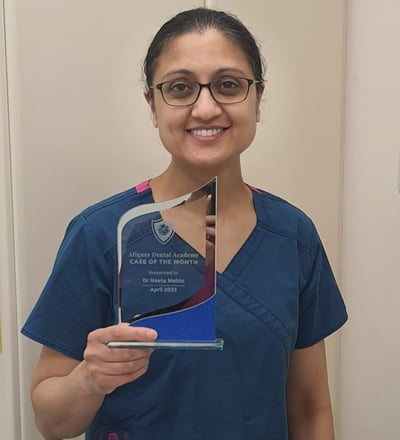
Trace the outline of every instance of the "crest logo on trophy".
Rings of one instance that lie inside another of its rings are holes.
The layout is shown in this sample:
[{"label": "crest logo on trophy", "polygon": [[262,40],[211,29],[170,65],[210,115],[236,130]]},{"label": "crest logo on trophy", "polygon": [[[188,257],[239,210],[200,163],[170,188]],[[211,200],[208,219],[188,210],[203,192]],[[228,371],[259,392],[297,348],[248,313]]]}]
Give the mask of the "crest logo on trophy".
[{"label": "crest logo on trophy", "polygon": [[172,229],[171,225],[167,224],[162,218],[157,219],[159,220],[153,220],[152,223],[152,229],[155,236],[159,241],[162,244],[166,244],[172,237],[174,233],[173,229]]}]

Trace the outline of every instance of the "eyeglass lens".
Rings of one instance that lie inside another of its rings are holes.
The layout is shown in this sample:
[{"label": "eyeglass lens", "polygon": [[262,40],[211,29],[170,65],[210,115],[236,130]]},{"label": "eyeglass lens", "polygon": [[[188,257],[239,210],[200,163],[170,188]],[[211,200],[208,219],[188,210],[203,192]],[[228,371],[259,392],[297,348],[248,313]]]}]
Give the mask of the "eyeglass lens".
[{"label": "eyeglass lens", "polygon": [[233,77],[229,77],[216,80],[208,84],[201,84],[194,82],[183,80],[175,80],[162,83],[159,87],[162,93],[164,99],[167,104],[175,106],[182,106],[194,104],[197,100],[203,87],[207,87],[216,101],[221,104],[238,103],[245,100],[247,96],[249,88],[253,81],[245,78]]}]

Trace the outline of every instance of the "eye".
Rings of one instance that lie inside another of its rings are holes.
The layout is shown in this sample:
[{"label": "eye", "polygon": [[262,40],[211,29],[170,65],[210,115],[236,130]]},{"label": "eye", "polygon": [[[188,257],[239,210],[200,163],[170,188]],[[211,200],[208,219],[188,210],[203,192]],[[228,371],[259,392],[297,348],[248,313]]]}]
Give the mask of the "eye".
[{"label": "eye", "polygon": [[174,81],[170,81],[163,84],[163,93],[168,94],[176,97],[181,96],[186,96],[192,94],[194,90],[194,84],[188,81],[179,80],[179,81],[175,80]]},{"label": "eye", "polygon": [[219,80],[215,82],[214,88],[216,92],[224,95],[231,95],[233,94],[240,93],[243,88],[243,80],[239,78],[235,78],[231,77],[232,78],[224,78]]}]

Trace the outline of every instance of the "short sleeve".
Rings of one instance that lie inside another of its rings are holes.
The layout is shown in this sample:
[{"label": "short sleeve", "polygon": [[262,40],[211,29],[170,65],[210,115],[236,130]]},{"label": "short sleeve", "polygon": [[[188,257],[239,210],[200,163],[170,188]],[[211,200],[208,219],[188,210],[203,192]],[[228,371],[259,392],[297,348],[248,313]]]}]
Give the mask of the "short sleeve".
[{"label": "short sleeve", "polygon": [[114,322],[113,303],[113,258],[107,259],[104,250],[100,247],[91,227],[84,216],[78,216],[70,223],[57,255],[52,272],[40,297],[22,329],[24,335],[40,343],[77,360],[81,360],[86,346],[87,336],[94,329],[110,325]]},{"label": "short sleeve", "polygon": [[312,345],[318,342],[337,330],[346,322],[348,318],[345,305],[323,246],[315,228],[313,228],[311,251],[311,257],[305,283],[300,293],[299,302],[299,321],[297,338],[295,348],[304,348]]}]

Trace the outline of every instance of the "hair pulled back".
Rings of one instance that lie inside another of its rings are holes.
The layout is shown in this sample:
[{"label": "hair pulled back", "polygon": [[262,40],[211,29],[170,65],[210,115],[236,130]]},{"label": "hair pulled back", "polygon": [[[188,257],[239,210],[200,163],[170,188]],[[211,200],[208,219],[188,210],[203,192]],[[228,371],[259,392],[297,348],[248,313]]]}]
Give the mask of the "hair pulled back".
[{"label": "hair pulled back", "polygon": [[[241,49],[245,55],[250,65],[256,80],[263,80],[264,72],[264,65],[259,48],[253,36],[240,20],[232,14],[212,9],[202,7],[180,12],[168,21],[164,23],[154,37],[149,46],[143,65],[144,78],[147,86],[150,100],[152,97],[152,89],[148,88],[153,85],[153,76],[157,65],[157,61],[164,51],[166,47],[173,39],[186,33],[195,32],[203,32],[208,29],[214,29],[222,33]],[[257,84],[258,90],[262,89],[262,84]]]}]

